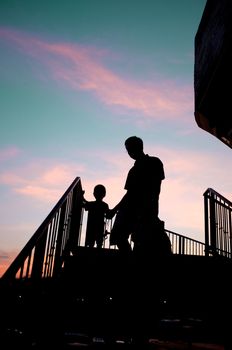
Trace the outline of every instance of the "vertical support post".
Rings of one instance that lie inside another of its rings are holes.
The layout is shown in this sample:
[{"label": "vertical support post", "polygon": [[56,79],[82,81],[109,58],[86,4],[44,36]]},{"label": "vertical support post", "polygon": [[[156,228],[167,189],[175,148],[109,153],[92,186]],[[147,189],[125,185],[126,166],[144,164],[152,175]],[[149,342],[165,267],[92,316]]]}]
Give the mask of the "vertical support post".
[{"label": "vertical support post", "polygon": [[69,246],[70,248],[78,246],[80,238],[81,233],[82,213],[83,213],[82,198],[83,194],[82,193],[82,189],[80,179],[73,191],[72,209],[71,212],[70,232],[69,239]]},{"label": "vertical support post", "polygon": [[215,203],[214,196],[212,193],[210,196],[210,245],[212,249],[213,254],[216,253],[216,225],[215,208]]},{"label": "vertical support post", "polygon": [[229,224],[228,222],[229,227],[229,257],[232,258],[232,210],[230,208],[228,215]]},{"label": "vertical support post", "polygon": [[208,204],[208,194],[206,191],[204,194],[204,215],[205,233],[205,255],[208,256],[209,256],[209,221]]},{"label": "vertical support post", "polygon": [[48,227],[46,227],[46,234],[44,230],[44,232],[43,235],[38,242],[35,247],[35,250],[33,264],[31,276],[34,279],[38,279],[42,278],[43,272],[43,268],[45,251],[47,238],[47,233]]},{"label": "vertical support post", "polygon": [[54,262],[53,275],[54,277],[58,275],[60,271],[62,263],[61,260],[61,251],[63,235],[64,227],[65,214],[66,212],[67,200],[66,200],[61,207],[60,212],[60,216],[59,220],[57,238],[56,245],[55,258]]}]

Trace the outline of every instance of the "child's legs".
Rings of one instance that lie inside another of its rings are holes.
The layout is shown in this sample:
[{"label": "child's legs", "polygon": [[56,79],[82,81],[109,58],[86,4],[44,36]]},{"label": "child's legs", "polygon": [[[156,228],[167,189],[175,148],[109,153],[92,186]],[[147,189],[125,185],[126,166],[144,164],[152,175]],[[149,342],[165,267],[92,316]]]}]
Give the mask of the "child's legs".
[{"label": "child's legs", "polygon": [[95,242],[95,238],[92,232],[88,231],[87,231],[86,235],[85,246],[88,247],[94,247]]}]

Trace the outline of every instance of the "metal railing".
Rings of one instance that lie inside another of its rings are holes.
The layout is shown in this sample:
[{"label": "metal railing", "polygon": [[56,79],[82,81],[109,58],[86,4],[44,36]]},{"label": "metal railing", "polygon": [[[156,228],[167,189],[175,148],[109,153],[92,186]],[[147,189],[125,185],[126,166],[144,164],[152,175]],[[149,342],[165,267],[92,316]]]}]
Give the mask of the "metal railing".
[{"label": "metal railing", "polygon": [[37,279],[56,276],[55,275],[59,274],[65,254],[68,254],[68,250],[74,245],[79,243],[80,232],[82,217],[82,190],[80,178],[78,176],[69,187],[47,217],[39,227],[28,242],[15,259],[3,275],[1,279],[10,282],[16,279],[29,279],[27,278]]},{"label": "metal railing", "polygon": [[219,255],[224,256],[230,258],[232,257],[232,202],[231,202],[211,188],[208,188],[204,194],[204,201],[205,223],[205,233],[206,255],[212,254],[213,255]]},{"label": "metal railing", "polygon": [[[61,272],[62,266],[66,256],[70,255],[71,249],[80,246],[85,246],[85,241],[87,214],[83,209],[82,202],[82,190],[81,181],[78,176],[70,186],[34,234],[3,275],[1,279],[8,282],[14,281],[16,279],[36,279],[47,278],[57,276]],[[169,230],[165,230],[170,240],[173,254],[190,255],[205,255],[205,244],[196,240],[187,237]],[[109,241],[109,234],[104,241],[103,247],[107,249],[118,249],[114,246],[110,246]],[[107,229],[110,233],[113,221],[108,221]]]},{"label": "metal railing", "polygon": [[191,255],[204,256],[205,254],[205,245],[204,243],[194,239],[185,236],[174,232],[169,230],[165,230],[170,240],[173,254],[186,255]]},{"label": "metal railing", "polygon": [[[195,255],[204,256],[205,254],[205,245],[204,243],[194,239],[185,236],[169,230],[165,229],[165,231],[170,241],[172,249],[172,253],[174,254],[189,255]],[[117,249],[117,247],[115,246],[111,246],[109,240],[110,236],[110,232],[113,225],[113,220],[107,220],[107,230],[109,234],[106,236],[104,241],[103,242],[103,248],[113,249]],[[86,225],[84,224],[81,231],[80,238],[80,246],[85,246],[85,241]],[[89,215],[85,212],[84,212],[83,217],[83,221],[87,223],[88,216]],[[133,243],[129,238],[131,244],[133,249]]]}]

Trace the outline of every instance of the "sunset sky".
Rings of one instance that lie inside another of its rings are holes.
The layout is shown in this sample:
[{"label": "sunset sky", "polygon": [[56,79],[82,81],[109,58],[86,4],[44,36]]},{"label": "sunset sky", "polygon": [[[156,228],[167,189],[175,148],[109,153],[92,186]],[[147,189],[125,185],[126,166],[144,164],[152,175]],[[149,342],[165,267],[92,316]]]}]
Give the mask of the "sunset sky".
[{"label": "sunset sky", "polygon": [[164,221],[167,229],[204,242],[204,226],[203,193],[209,186],[231,201],[232,152],[230,148],[198,127],[194,118],[194,39],[206,1],[201,0],[41,0],[2,0],[0,4],[0,109],[1,116],[0,141],[0,276],[25,245],[74,179],[79,175],[87,199],[93,200],[93,187],[99,183],[105,184],[107,192],[105,200],[111,208],[119,201],[125,192],[124,185],[127,173],[133,162],[125,150],[124,142],[127,137],[135,135],[143,139],[145,153],[157,156],[163,161],[166,178],[163,182],[160,200],[160,218]]}]

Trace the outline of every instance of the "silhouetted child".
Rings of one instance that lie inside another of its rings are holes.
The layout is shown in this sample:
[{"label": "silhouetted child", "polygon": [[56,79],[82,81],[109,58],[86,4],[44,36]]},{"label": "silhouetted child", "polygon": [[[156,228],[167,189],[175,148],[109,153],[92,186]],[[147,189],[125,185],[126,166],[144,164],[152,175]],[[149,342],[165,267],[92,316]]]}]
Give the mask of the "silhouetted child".
[{"label": "silhouetted child", "polygon": [[106,194],[106,190],[104,186],[99,184],[94,187],[93,194],[96,200],[94,201],[88,201],[83,197],[83,205],[85,209],[88,213],[86,233],[85,246],[92,247],[96,244],[98,248],[102,248],[105,232],[105,227],[107,215],[109,208],[108,204],[102,200]]}]

